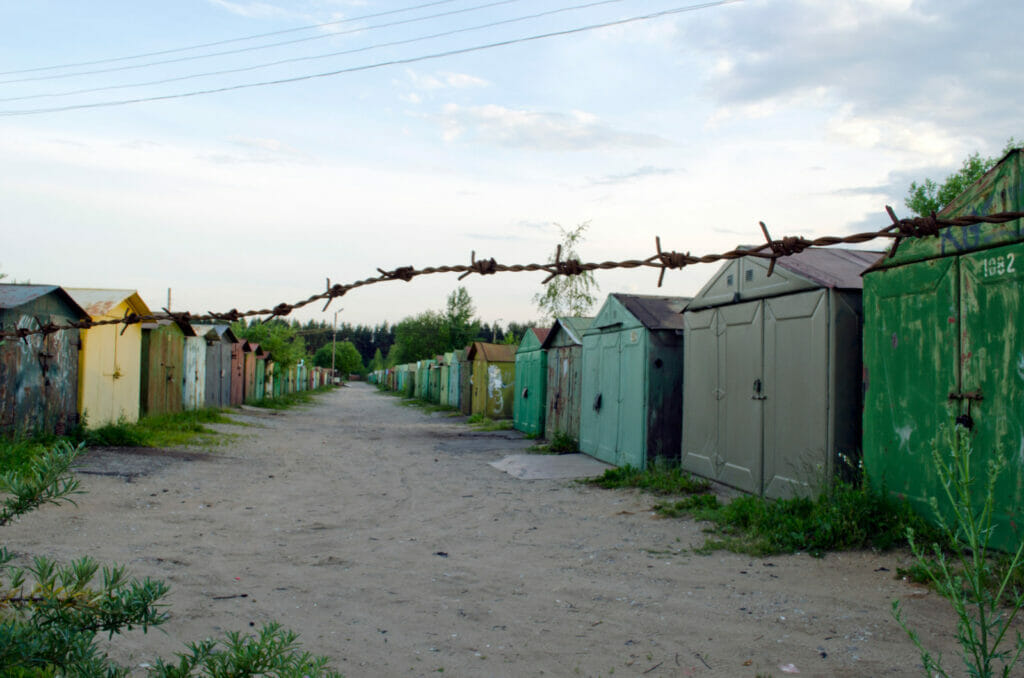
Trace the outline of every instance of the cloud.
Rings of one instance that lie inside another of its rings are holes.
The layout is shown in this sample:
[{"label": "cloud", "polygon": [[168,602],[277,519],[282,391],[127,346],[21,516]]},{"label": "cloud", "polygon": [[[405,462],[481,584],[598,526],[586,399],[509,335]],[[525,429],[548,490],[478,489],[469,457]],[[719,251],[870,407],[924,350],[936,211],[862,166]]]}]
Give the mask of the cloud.
[{"label": "cloud", "polygon": [[292,16],[292,13],[280,7],[264,2],[232,2],[229,0],[207,0],[212,4],[220,7],[235,14],[248,18],[258,18],[262,19],[276,17]]},{"label": "cloud", "polygon": [[263,138],[235,137],[228,139],[229,143],[238,148],[240,152],[234,153],[223,151],[211,153],[200,153],[196,158],[217,164],[263,163],[276,164],[290,164],[300,161],[305,161],[309,159],[307,155],[287,145],[276,139]]},{"label": "cloud", "polygon": [[660,148],[669,146],[673,143],[656,135],[619,130],[603,124],[594,116],[585,112],[575,111],[567,114],[514,109],[493,105],[465,107],[448,103],[439,117],[444,139],[450,142],[465,140],[512,148],[560,151],[576,151],[615,147],[624,148]]},{"label": "cloud", "polygon": [[491,83],[484,79],[470,74],[453,72],[440,72],[429,74],[418,73],[409,68],[406,72],[408,83],[400,83],[404,86],[410,86],[414,91],[399,95],[400,99],[408,103],[418,104],[423,101],[423,93],[429,94],[456,89],[461,90],[467,89],[489,87]]},{"label": "cloud", "polygon": [[646,165],[628,173],[612,175],[607,175],[601,178],[591,179],[590,183],[593,185],[606,185],[623,183],[645,178],[657,176],[667,176],[683,172],[684,170],[669,168],[663,168]]},{"label": "cloud", "polygon": [[680,22],[679,45],[706,63],[705,87],[719,108],[717,117],[770,115],[787,108],[810,107],[842,112],[830,131],[854,145],[915,154],[945,164],[950,154],[963,154],[983,142],[997,148],[1020,127],[1018,114],[1024,104],[1024,71],[1015,66],[1024,60],[1024,41],[1019,40],[1019,28],[1024,20],[1024,4],[1016,0],[992,0],[982,3],[965,0],[761,0],[713,12],[695,13]]}]

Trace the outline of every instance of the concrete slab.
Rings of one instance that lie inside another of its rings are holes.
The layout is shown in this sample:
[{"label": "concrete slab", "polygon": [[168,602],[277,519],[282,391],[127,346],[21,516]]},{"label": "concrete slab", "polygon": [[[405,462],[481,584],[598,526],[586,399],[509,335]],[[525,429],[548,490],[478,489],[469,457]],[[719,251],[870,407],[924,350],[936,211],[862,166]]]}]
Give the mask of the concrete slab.
[{"label": "concrete slab", "polygon": [[524,454],[508,455],[500,460],[490,463],[490,465],[517,478],[526,480],[541,479],[568,479],[597,476],[613,466],[586,455],[577,453],[560,455]]}]

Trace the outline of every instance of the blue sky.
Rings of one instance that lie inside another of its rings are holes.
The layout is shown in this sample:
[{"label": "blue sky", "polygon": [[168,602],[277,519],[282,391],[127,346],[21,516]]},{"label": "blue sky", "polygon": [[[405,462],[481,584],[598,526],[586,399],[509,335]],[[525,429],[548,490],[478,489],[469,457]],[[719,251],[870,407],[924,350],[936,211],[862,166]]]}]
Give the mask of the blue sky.
[{"label": "blue sky", "polygon": [[[1010,136],[1022,137],[1024,5],[1016,0],[968,1],[853,0],[746,0],[593,31],[285,84],[133,104],[18,115],[24,111],[169,95],[373,65],[686,7],[680,0],[622,0],[427,40],[417,38],[584,4],[567,0],[453,0],[409,11],[417,0],[213,0],[64,2],[0,0],[0,229],[0,269],[17,279],[82,287],[137,288],[154,309],[173,287],[173,308],[197,311],[268,307],[318,292],[326,281],[347,282],[374,275],[377,268],[468,263],[470,251],[508,264],[544,261],[557,242],[557,224],[591,223],[581,254],[585,260],[642,258],[652,253],[656,234],[668,248],[705,254],[760,240],[759,219],[777,236],[841,234],[884,224],[886,202],[904,214],[903,198],[911,180],[946,175],[972,150],[995,155]],[[334,304],[350,322],[375,323],[441,307],[457,276],[439,275],[356,290]],[[464,280],[484,321],[530,321],[542,274],[510,274]],[[154,57],[43,71],[16,71],[135,55],[337,21],[347,23]],[[599,272],[601,292],[658,293],[656,270]],[[668,273],[661,294],[691,295],[714,273],[713,265]],[[310,37],[301,43],[220,56],[68,77],[61,76]],[[206,77],[189,77],[283,60],[292,63]],[[317,307],[297,316],[326,318]]]}]

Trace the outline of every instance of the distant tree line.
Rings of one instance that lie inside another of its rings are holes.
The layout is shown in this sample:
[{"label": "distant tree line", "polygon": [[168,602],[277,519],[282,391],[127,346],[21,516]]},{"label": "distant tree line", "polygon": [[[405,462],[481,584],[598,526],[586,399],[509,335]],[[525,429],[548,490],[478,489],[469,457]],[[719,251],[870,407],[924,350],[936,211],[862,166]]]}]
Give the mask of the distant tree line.
[{"label": "distant tree line", "polygon": [[283,364],[290,365],[304,359],[322,367],[332,367],[332,346],[334,351],[333,366],[343,373],[357,373],[429,358],[462,348],[475,341],[518,344],[531,324],[511,322],[506,325],[482,323],[475,315],[476,311],[468,291],[460,286],[447,297],[445,309],[441,311],[428,311],[408,317],[393,325],[386,321],[375,326],[345,323],[338,324],[336,339],[333,326],[324,320],[310,320],[305,323],[275,319],[262,323],[241,321],[231,324],[236,336],[257,342]]}]

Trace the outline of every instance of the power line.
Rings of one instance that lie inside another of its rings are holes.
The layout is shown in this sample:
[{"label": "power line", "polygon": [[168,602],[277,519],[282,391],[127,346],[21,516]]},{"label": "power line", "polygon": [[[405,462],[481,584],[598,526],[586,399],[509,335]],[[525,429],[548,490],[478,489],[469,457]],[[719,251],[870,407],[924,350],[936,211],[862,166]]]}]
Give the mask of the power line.
[{"label": "power line", "polygon": [[358,16],[340,20],[298,27],[236,38],[228,39],[182,47],[118,57],[107,58],[91,61],[74,62],[63,64],[8,71],[0,71],[0,75],[11,75],[60,69],[111,63],[154,56],[158,56],[256,39],[327,27],[416,10],[451,3],[457,0],[435,0],[435,1],[413,6]]},{"label": "power line", "polygon": [[267,44],[190,56],[132,65],[52,75],[0,80],[0,85],[27,82],[62,79],[83,76],[142,69],[156,66],[211,58],[267,49],[305,42],[330,38],[382,28],[386,28],[470,12],[522,1],[523,0],[496,0],[489,3],[441,13],[364,27]]},{"label": "power line", "polygon": [[204,72],[149,81],[80,89],[53,93],[45,93],[12,97],[0,98],[0,102],[8,102],[86,94],[98,92],[166,84],[192,79],[245,72],[293,63],[335,57],[408,44],[525,21],[561,13],[621,2],[626,0],[596,0],[596,1],[473,26],[454,29],[432,34],[322,54],[296,57],[242,67]]},{"label": "power line", "polygon": [[534,35],[411,57],[367,64],[331,71],[258,82],[238,84],[216,88],[171,94],[46,108],[14,110],[0,110],[0,117],[7,117],[109,107],[206,95],[253,88],[291,83],[377,69],[389,66],[401,65],[437,59],[518,44],[585,32],[598,29],[622,25],[740,2],[744,0],[715,0],[700,4],[673,8],[649,14],[541,34]]}]

